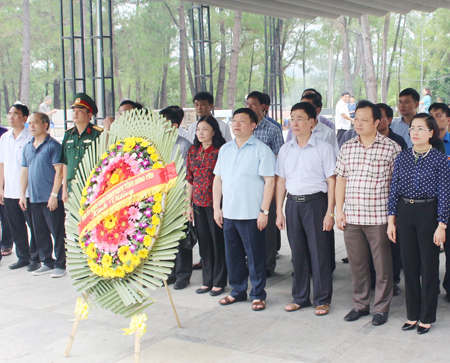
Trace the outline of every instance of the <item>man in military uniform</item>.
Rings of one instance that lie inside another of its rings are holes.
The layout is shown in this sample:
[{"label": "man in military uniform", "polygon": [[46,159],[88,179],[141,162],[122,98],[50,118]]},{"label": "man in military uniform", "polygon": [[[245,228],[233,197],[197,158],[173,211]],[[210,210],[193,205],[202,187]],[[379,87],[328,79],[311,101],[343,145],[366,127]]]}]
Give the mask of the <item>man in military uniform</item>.
[{"label": "man in military uniform", "polygon": [[83,93],[78,93],[75,97],[75,102],[71,107],[73,110],[73,121],[76,125],[65,132],[61,150],[60,161],[63,165],[63,191],[62,198],[65,203],[68,201],[68,193],[71,189],[69,184],[74,181],[78,167],[84,155],[86,150],[96,138],[100,136],[103,130],[102,128],[95,125],[90,122],[92,116],[97,114],[98,110],[93,100],[87,95]]}]

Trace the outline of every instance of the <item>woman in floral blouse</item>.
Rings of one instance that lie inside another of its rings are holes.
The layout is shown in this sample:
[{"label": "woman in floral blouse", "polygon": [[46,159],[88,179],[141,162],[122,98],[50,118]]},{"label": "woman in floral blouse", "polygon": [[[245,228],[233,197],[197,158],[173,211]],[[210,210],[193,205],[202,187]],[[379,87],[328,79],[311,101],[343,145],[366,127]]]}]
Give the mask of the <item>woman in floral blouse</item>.
[{"label": "woman in floral blouse", "polygon": [[195,220],[201,257],[203,265],[202,272],[203,286],[195,291],[199,294],[210,292],[210,296],[216,296],[222,293],[227,283],[227,277],[223,231],[214,221],[212,194],[212,185],[214,177],[213,171],[217,160],[220,147],[226,142],[221,133],[217,120],[211,116],[206,116],[199,119],[193,146],[189,150],[187,158],[187,169],[188,193],[190,200],[188,217],[191,222]]}]

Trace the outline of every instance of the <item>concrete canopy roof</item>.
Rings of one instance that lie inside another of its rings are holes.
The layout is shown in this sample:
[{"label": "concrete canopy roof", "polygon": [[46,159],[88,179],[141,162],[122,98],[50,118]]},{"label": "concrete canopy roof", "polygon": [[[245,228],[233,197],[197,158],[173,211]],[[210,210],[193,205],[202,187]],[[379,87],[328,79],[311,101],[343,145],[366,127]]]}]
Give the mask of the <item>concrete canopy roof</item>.
[{"label": "concrete canopy roof", "polygon": [[450,9],[450,0],[426,0],[422,3],[423,0],[202,0],[201,4],[214,6],[233,10],[286,19],[295,18],[312,19],[319,17],[334,19],[341,15],[353,17],[359,17],[364,14],[379,16],[383,16],[390,11],[398,13],[405,14],[413,10],[428,12],[433,12],[439,8],[445,8]]}]

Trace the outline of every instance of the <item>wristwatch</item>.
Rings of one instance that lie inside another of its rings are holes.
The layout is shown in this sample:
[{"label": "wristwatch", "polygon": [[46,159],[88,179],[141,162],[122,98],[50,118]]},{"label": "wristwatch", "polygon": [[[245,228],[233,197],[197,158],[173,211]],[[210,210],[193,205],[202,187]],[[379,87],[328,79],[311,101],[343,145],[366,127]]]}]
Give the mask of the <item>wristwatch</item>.
[{"label": "wristwatch", "polygon": [[266,210],[260,209],[260,212],[267,216],[269,215],[269,210]]},{"label": "wristwatch", "polygon": [[51,193],[51,196],[57,198],[58,196],[58,194],[56,193]]},{"label": "wristwatch", "polygon": [[439,227],[443,228],[445,231],[447,227],[447,225],[441,222],[439,222]]},{"label": "wristwatch", "polygon": [[335,218],[335,214],[333,213],[327,213],[327,215],[328,215],[332,218],[334,219]]}]

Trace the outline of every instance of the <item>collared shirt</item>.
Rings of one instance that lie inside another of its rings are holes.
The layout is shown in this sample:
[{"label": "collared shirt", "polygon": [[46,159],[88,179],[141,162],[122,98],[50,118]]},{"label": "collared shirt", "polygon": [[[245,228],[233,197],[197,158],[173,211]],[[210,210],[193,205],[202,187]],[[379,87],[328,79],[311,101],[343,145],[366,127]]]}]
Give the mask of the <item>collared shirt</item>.
[{"label": "collared shirt", "polygon": [[178,129],[179,133],[179,136],[184,137],[182,138],[188,139],[188,133],[185,129],[180,126]]},{"label": "collared shirt", "polygon": [[280,131],[282,131],[282,127],[281,124],[272,118],[266,115],[265,118],[280,129]]},{"label": "collared shirt", "polygon": [[336,127],[338,130],[341,129],[349,130],[351,128],[351,124],[352,124],[350,120],[346,119],[341,115],[344,114],[348,116],[349,116],[348,104],[346,103],[345,103],[342,99],[337,102],[336,107],[335,115]]},{"label": "collared shirt", "polygon": [[394,118],[390,126],[390,127],[394,132],[402,137],[405,141],[409,149],[413,145],[410,137],[409,130],[410,125],[405,122],[404,121],[403,116],[399,117]]},{"label": "collared shirt", "polygon": [[389,190],[395,158],[401,152],[401,147],[395,142],[377,132],[376,136],[372,144],[366,149],[360,141],[359,135],[343,145],[340,151],[337,161],[334,173],[338,176],[342,177],[346,179],[345,199],[345,214],[347,223],[358,225],[378,225],[387,224],[388,218],[387,201],[388,203]]},{"label": "collared shirt", "polygon": [[400,197],[405,197],[411,199],[438,198],[437,212],[438,216],[438,221],[447,224],[450,212],[450,168],[446,157],[436,149],[432,148],[426,156],[420,156],[417,160],[411,148],[402,152],[396,159],[392,179],[388,205],[389,215],[397,215],[397,208]]},{"label": "collared shirt", "polygon": [[195,205],[202,207],[213,207],[212,191],[212,187],[214,176],[214,169],[218,158],[219,150],[212,145],[207,148],[204,151],[201,145],[199,148],[192,145],[188,152],[186,179],[193,187],[193,191],[192,200]]},{"label": "collared shirt", "polygon": [[67,179],[72,180],[74,179],[79,165],[86,151],[94,140],[95,140],[100,136],[103,129],[90,123],[89,122],[84,131],[80,135],[76,127],[71,128],[65,132],[61,150],[60,162],[67,165]]},{"label": "collared shirt", "polygon": [[[232,137],[229,125],[223,121],[219,119],[216,118],[217,121],[219,125],[222,135],[227,142],[232,140]],[[193,144],[195,139],[198,121],[190,125],[189,129],[188,130],[188,135],[187,139]]]},{"label": "collared shirt", "polygon": [[[50,106],[48,105],[44,102],[41,104],[40,105],[38,111],[42,113],[48,114],[47,113],[51,112]],[[52,115],[49,115],[50,120],[52,119]]]},{"label": "collared shirt", "polygon": [[354,118],[355,115],[356,105],[358,103],[354,102],[356,103],[351,104],[353,103],[348,103],[348,106],[349,114],[351,118]]},{"label": "collared shirt", "polygon": [[[21,166],[23,154],[23,149],[24,147],[32,137],[28,129],[24,128],[16,140],[14,136],[13,130],[6,132],[0,139],[0,163],[3,163],[4,167],[4,179],[5,183],[4,196],[11,199],[20,199],[21,194],[20,189],[20,182]],[[27,188],[26,197],[29,196]]]},{"label": "collared shirt", "polygon": [[220,175],[222,180],[223,208],[223,216],[228,219],[245,220],[256,219],[260,211],[263,198],[265,182],[263,176],[270,177],[274,176],[275,162],[275,156],[269,147],[252,135],[242,147],[238,148],[235,140],[230,141],[221,147],[216,165],[214,171],[214,175]]},{"label": "collared shirt", "polygon": [[254,130],[253,133],[254,136],[265,144],[272,150],[275,155],[278,154],[281,147],[284,143],[284,138],[283,140],[282,132],[274,125],[269,121],[263,117]]},{"label": "collared shirt", "polygon": [[331,145],[334,151],[336,159],[339,152],[339,148],[336,136],[336,133],[328,127],[319,122],[318,122],[315,128],[313,129],[312,134],[319,139],[320,139],[326,142]]},{"label": "collared shirt", "polygon": [[178,135],[177,139],[174,146],[172,153],[172,160],[173,160],[175,156],[175,152],[177,149],[178,145],[183,159],[183,165],[186,169],[186,163],[188,152],[190,148],[192,145],[189,141],[180,135]]},{"label": "collared shirt", "polygon": [[[31,203],[41,203],[48,202],[53,189],[54,180],[56,172],[54,166],[61,163],[59,160],[61,149],[61,144],[49,135],[46,138],[36,149],[33,143],[35,139],[34,137],[24,146],[23,157],[21,166],[28,168],[28,185]],[[61,189],[58,196],[58,200],[61,200]]]},{"label": "collared shirt", "polygon": [[447,131],[443,139],[442,140],[444,144],[446,152],[446,155],[448,159],[448,160],[450,164],[450,133],[448,132]]},{"label": "collared shirt", "polygon": [[[317,118],[320,123],[326,126],[332,130],[335,131],[335,127],[334,123],[324,116],[323,116],[319,114]],[[286,138],[286,143],[294,138],[294,135],[292,131],[292,127],[290,127]]]},{"label": "collared shirt", "polygon": [[308,195],[320,192],[327,192],[327,178],[334,175],[334,169],[336,162],[336,155],[331,145],[325,141],[318,138],[312,133],[307,143],[302,149],[299,145],[296,138],[283,145],[278,156],[275,169],[275,174],[286,179],[286,188],[288,192],[293,195]]}]

